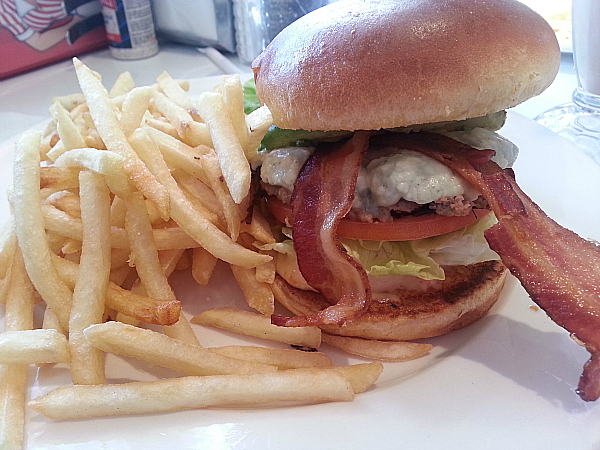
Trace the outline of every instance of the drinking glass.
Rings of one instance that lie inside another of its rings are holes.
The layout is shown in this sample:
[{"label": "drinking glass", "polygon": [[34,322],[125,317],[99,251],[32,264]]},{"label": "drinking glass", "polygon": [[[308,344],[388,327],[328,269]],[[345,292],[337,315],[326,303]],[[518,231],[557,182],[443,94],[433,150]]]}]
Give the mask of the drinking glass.
[{"label": "drinking glass", "polygon": [[537,116],[536,121],[571,141],[600,164],[600,0],[573,0],[572,9],[573,55],[578,86],[573,93],[572,102],[555,107]]}]

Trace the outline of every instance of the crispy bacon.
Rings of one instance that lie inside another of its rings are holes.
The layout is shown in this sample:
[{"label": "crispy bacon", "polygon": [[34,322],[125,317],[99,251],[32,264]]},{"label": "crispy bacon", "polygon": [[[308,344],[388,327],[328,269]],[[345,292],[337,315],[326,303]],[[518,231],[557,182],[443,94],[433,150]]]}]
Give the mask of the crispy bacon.
[{"label": "crispy bacon", "polygon": [[499,254],[503,262],[520,281],[530,296],[549,316],[553,321],[570,332],[573,337],[584,345],[591,355],[584,367],[577,391],[583,400],[594,401],[600,397],[600,246],[564,228],[548,217],[519,187],[510,173],[501,169],[491,161],[473,157],[473,149],[444,136],[418,133],[401,137],[390,135],[380,137],[380,141],[386,141],[419,151],[436,159],[464,177],[482,192],[498,218],[499,223],[487,231],[485,235],[490,247]]},{"label": "crispy bacon", "polygon": [[278,325],[293,326],[305,326],[323,324],[342,324],[346,321],[358,316],[371,298],[370,286],[367,275],[362,265],[344,251],[336,235],[336,229],[340,219],[346,215],[352,204],[360,164],[367,148],[370,134],[366,132],[356,132],[350,140],[333,143],[321,143],[302,169],[294,186],[294,193],[292,198],[293,236],[300,271],[310,285],[321,292],[332,306],[325,309],[314,315],[289,318],[278,316],[272,316],[272,322]]}]

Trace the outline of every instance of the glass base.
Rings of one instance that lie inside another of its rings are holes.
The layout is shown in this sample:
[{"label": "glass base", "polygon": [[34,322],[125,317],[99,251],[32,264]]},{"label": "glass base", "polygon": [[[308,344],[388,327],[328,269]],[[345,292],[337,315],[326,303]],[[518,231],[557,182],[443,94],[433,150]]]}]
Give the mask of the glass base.
[{"label": "glass base", "polygon": [[572,142],[589,156],[597,163],[600,164],[600,109],[593,106],[584,104],[580,102],[576,92],[574,96],[574,102],[560,105],[545,112],[534,118],[537,122]]}]

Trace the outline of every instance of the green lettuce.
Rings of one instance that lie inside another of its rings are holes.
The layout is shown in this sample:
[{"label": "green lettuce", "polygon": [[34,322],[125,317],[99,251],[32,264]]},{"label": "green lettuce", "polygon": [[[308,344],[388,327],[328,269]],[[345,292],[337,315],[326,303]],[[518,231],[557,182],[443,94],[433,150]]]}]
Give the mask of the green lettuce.
[{"label": "green lettuce", "polygon": [[491,213],[465,228],[438,236],[410,241],[368,241],[343,239],[342,244],[348,253],[355,258],[362,264],[369,275],[374,276],[401,275],[411,275],[427,280],[437,279],[443,280],[445,276],[441,265],[466,265],[491,259],[499,258],[488,246],[483,233],[496,222],[495,216]]},{"label": "green lettuce", "polygon": [[261,106],[256,93],[256,86],[253,77],[243,84],[243,101],[245,114],[249,114]]},{"label": "green lettuce", "polygon": [[[490,249],[484,237],[484,231],[496,223],[495,215],[491,213],[470,225],[459,230],[434,237],[410,241],[375,241],[342,239],[341,242],[347,253],[359,261],[370,276],[404,275],[415,276],[425,280],[443,280],[445,277],[442,265],[466,265],[492,259],[498,259],[497,254]],[[280,253],[291,254],[295,255],[292,239],[286,239],[274,244],[265,244],[258,247],[264,250],[274,250]],[[281,231],[287,236],[291,236],[290,230],[285,228]]]}]

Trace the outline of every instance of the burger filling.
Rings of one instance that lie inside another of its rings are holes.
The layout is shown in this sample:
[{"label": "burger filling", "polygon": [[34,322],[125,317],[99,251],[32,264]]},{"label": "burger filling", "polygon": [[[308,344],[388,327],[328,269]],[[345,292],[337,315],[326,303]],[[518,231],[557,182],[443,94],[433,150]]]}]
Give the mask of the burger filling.
[{"label": "burger filling", "polygon": [[[423,154],[415,151],[383,147],[385,148],[370,148],[362,163],[358,177],[352,209],[346,217],[363,222],[387,222],[406,215],[433,212],[448,216],[467,216],[473,208],[486,208],[487,204],[476,188],[442,164]],[[289,146],[265,152],[262,156],[260,174],[264,189],[270,195],[274,195],[285,203],[290,203],[294,184],[302,167],[314,150],[314,146]],[[518,150],[515,145],[491,130],[483,128],[475,128],[469,131],[457,131],[444,133],[453,138],[477,148],[486,148],[495,150],[496,154],[493,159],[503,168],[512,166],[518,154]]]},{"label": "burger filling", "polygon": [[[389,146],[371,147],[366,153],[359,168],[353,202],[346,218],[359,222],[388,223],[406,216],[422,215],[455,216],[468,216],[474,208],[487,208],[487,203],[475,187],[441,163],[420,152]],[[469,225],[457,230],[426,238],[400,241],[385,241],[354,239],[339,239],[344,251],[361,264],[375,288],[402,280],[418,279],[422,281],[444,280],[443,265],[467,265],[482,261],[499,258],[486,243],[483,232],[496,222],[494,215],[489,214]],[[295,183],[304,166],[321,141],[338,141],[353,134],[346,131],[331,132],[281,129],[274,127],[262,141],[263,149],[251,164],[260,174],[261,184],[268,196],[274,196],[286,204],[290,204]],[[504,124],[506,113],[502,111],[494,114],[460,121],[417,125],[388,131],[403,133],[427,131],[440,133],[478,149],[490,149],[495,151],[494,161],[503,168],[511,167],[519,153],[516,146],[495,132]],[[277,272],[293,286],[303,289],[313,289],[303,277],[298,265],[291,229],[282,223],[279,243],[265,245],[260,248],[278,251]],[[246,98],[254,98],[253,82],[245,86]],[[258,105],[248,105],[248,113]]]}]

